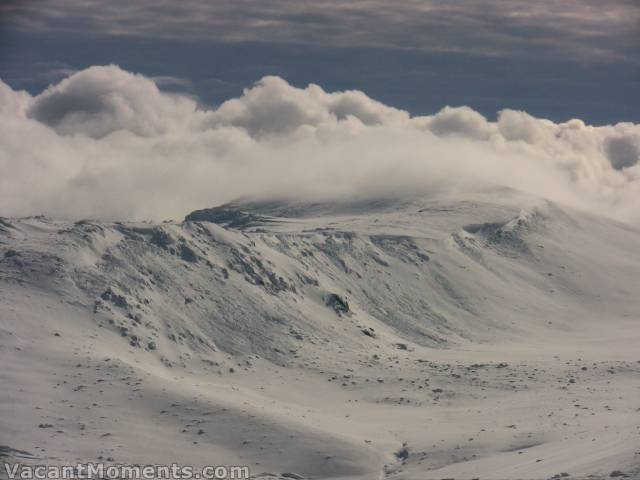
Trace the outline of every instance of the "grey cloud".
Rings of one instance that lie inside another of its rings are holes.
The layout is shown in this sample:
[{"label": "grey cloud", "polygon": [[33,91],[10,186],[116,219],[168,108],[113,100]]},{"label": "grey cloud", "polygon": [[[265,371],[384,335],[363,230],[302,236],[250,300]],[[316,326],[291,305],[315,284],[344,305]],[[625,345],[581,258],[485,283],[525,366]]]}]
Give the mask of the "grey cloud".
[{"label": "grey cloud", "polygon": [[26,31],[88,32],[94,34],[159,37],[181,39],[206,39],[224,42],[275,42],[313,44],[334,47],[373,46],[382,48],[445,52],[466,52],[481,55],[512,55],[516,53],[549,56],[564,55],[567,60],[621,60],[634,61],[634,53],[639,39],[640,9],[634,2],[619,0],[608,2],[604,12],[600,1],[592,0],[569,2],[562,0],[545,0],[541,2],[527,2],[516,0],[486,0],[451,2],[410,0],[399,2],[376,0],[345,2],[337,0],[222,0],[213,2],[205,0],[185,0],[178,3],[171,0],[112,1],[84,0],[47,0],[40,2],[25,1],[1,8],[11,25]]},{"label": "grey cloud", "polygon": [[631,167],[639,163],[640,157],[640,149],[638,145],[637,140],[630,136],[617,136],[608,138],[605,142],[605,148],[606,154],[611,164],[616,170],[620,170]]},{"label": "grey cloud", "polygon": [[188,79],[171,76],[165,75],[152,77],[151,80],[159,87],[179,87],[184,89],[188,89],[193,86],[192,82]]}]

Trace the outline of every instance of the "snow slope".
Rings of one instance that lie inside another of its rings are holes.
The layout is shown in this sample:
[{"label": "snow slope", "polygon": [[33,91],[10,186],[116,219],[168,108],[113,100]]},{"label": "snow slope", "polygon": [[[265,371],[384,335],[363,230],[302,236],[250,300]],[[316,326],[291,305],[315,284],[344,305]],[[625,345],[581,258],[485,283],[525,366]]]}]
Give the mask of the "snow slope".
[{"label": "snow slope", "polygon": [[465,194],[314,203],[298,201],[242,202],[191,213],[184,222],[146,223],[63,222],[41,217],[0,220],[0,456],[14,460],[55,463],[102,460],[115,463],[248,464],[255,477],[324,479],[547,478],[566,473],[563,478],[607,478],[613,472],[640,479],[640,295],[640,229],[506,190]]}]

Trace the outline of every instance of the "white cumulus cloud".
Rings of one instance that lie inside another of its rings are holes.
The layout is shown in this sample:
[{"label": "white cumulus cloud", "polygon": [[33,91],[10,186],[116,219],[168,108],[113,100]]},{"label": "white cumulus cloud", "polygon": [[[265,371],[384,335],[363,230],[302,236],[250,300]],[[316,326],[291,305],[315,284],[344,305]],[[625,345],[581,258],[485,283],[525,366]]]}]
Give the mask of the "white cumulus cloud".
[{"label": "white cumulus cloud", "polygon": [[562,124],[536,118],[524,112],[503,109],[494,123],[468,107],[445,107],[433,116],[411,117],[407,112],[382,104],[357,91],[327,92],[317,85],[297,89],[279,77],[266,77],[216,109],[202,106],[190,97],[162,92],[152,79],[125,71],[116,66],[99,66],[77,72],[35,96],[13,90],[0,80],[0,215],[15,216],[38,214],[70,218],[93,217],[128,219],[178,218],[189,211],[245,196],[285,196],[336,197],[389,194],[494,185],[509,187],[631,222],[640,221],[636,206],[640,193],[640,125],[629,123],[595,127],[576,119]]}]

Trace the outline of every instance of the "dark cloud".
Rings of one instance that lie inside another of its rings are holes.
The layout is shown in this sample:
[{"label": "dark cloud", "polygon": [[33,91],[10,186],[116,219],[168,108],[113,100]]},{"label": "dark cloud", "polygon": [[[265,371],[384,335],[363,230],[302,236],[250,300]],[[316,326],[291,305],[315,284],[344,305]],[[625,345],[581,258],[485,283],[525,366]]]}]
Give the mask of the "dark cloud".
[{"label": "dark cloud", "polygon": [[0,77],[12,86],[36,93],[67,74],[97,64],[115,64],[159,80],[163,88],[194,95],[205,105],[215,105],[240,94],[243,87],[265,76],[281,76],[296,86],[315,82],[330,90],[356,89],[415,114],[435,113],[444,105],[467,105],[488,118],[494,118],[495,112],[508,107],[562,122],[575,116],[596,124],[640,120],[640,112],[634,102],[640,82],[640,62],[636,47],[640,44],[639,5],[635,0],[611,0],[604,7],[594,0],[543,0],[539,1],[489,0],[438,1],[434,0],[315,0],[126,0],[24,0],[0,3]]},{"label": "dark cloud", "polygon": [[605,148],[606,154],[613,168],[617,170],[620,170],[634,166],[640,161],[640,149],[637,140],[632,137],[616,136],[608,139],[605,143]]},{"label": "dark cloud", "polygon": [[439,52],[463,52],[481,55],[509,55],[520,52],[542,56],[562,53],[586,61],[619,60],[632,61],[638,44],[640,15],[637,3],[625,0],[611,0],[603,7],[601,2],[594,0],[547,0],[535,2],[519,0],[483,0],[448,2],[433,0],[407,0],[395,2],[384,0],[362,0],[345,2],[341,0],[186,0],[140,0],[133,2],[126,0],[45,0],[37,2],[26,0],[20,3],[12,2],[1,8],[0,12],[12,26],[27,31],[79,32],[123,36],[213,40],[225,42],[258,42],[314,44],[329,47],[361,46]]}]

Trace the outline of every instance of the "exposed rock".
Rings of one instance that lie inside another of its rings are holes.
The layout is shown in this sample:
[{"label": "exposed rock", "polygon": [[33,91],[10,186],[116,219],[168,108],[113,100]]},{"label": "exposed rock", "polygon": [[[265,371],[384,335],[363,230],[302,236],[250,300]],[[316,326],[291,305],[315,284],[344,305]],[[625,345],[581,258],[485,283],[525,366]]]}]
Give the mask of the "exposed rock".
[{"label": "exposed rock", "polygon": [[101,296],[102,300],[108,301],[121,308],[128,308],[129,306],[127,300],[124,296],[120,294],[115,292],[110,286]]},{"label": "exposed rock", "polygon": [[346,299],[335,293],[328,294],[326,301],[326,305],[330,307],[339,314],[348,313],[350,310],[349,305]]},{"label": "exposed rock", "polygon": [[259,217],[255,215],[245,212],[229,205],[224,205],[218,207],[203,209],[194,211],[187,215],[184,220],[187,222],[209,222],[226,226],[232,228],[238,228],[246,226],[251,223],[255,222]]}]

